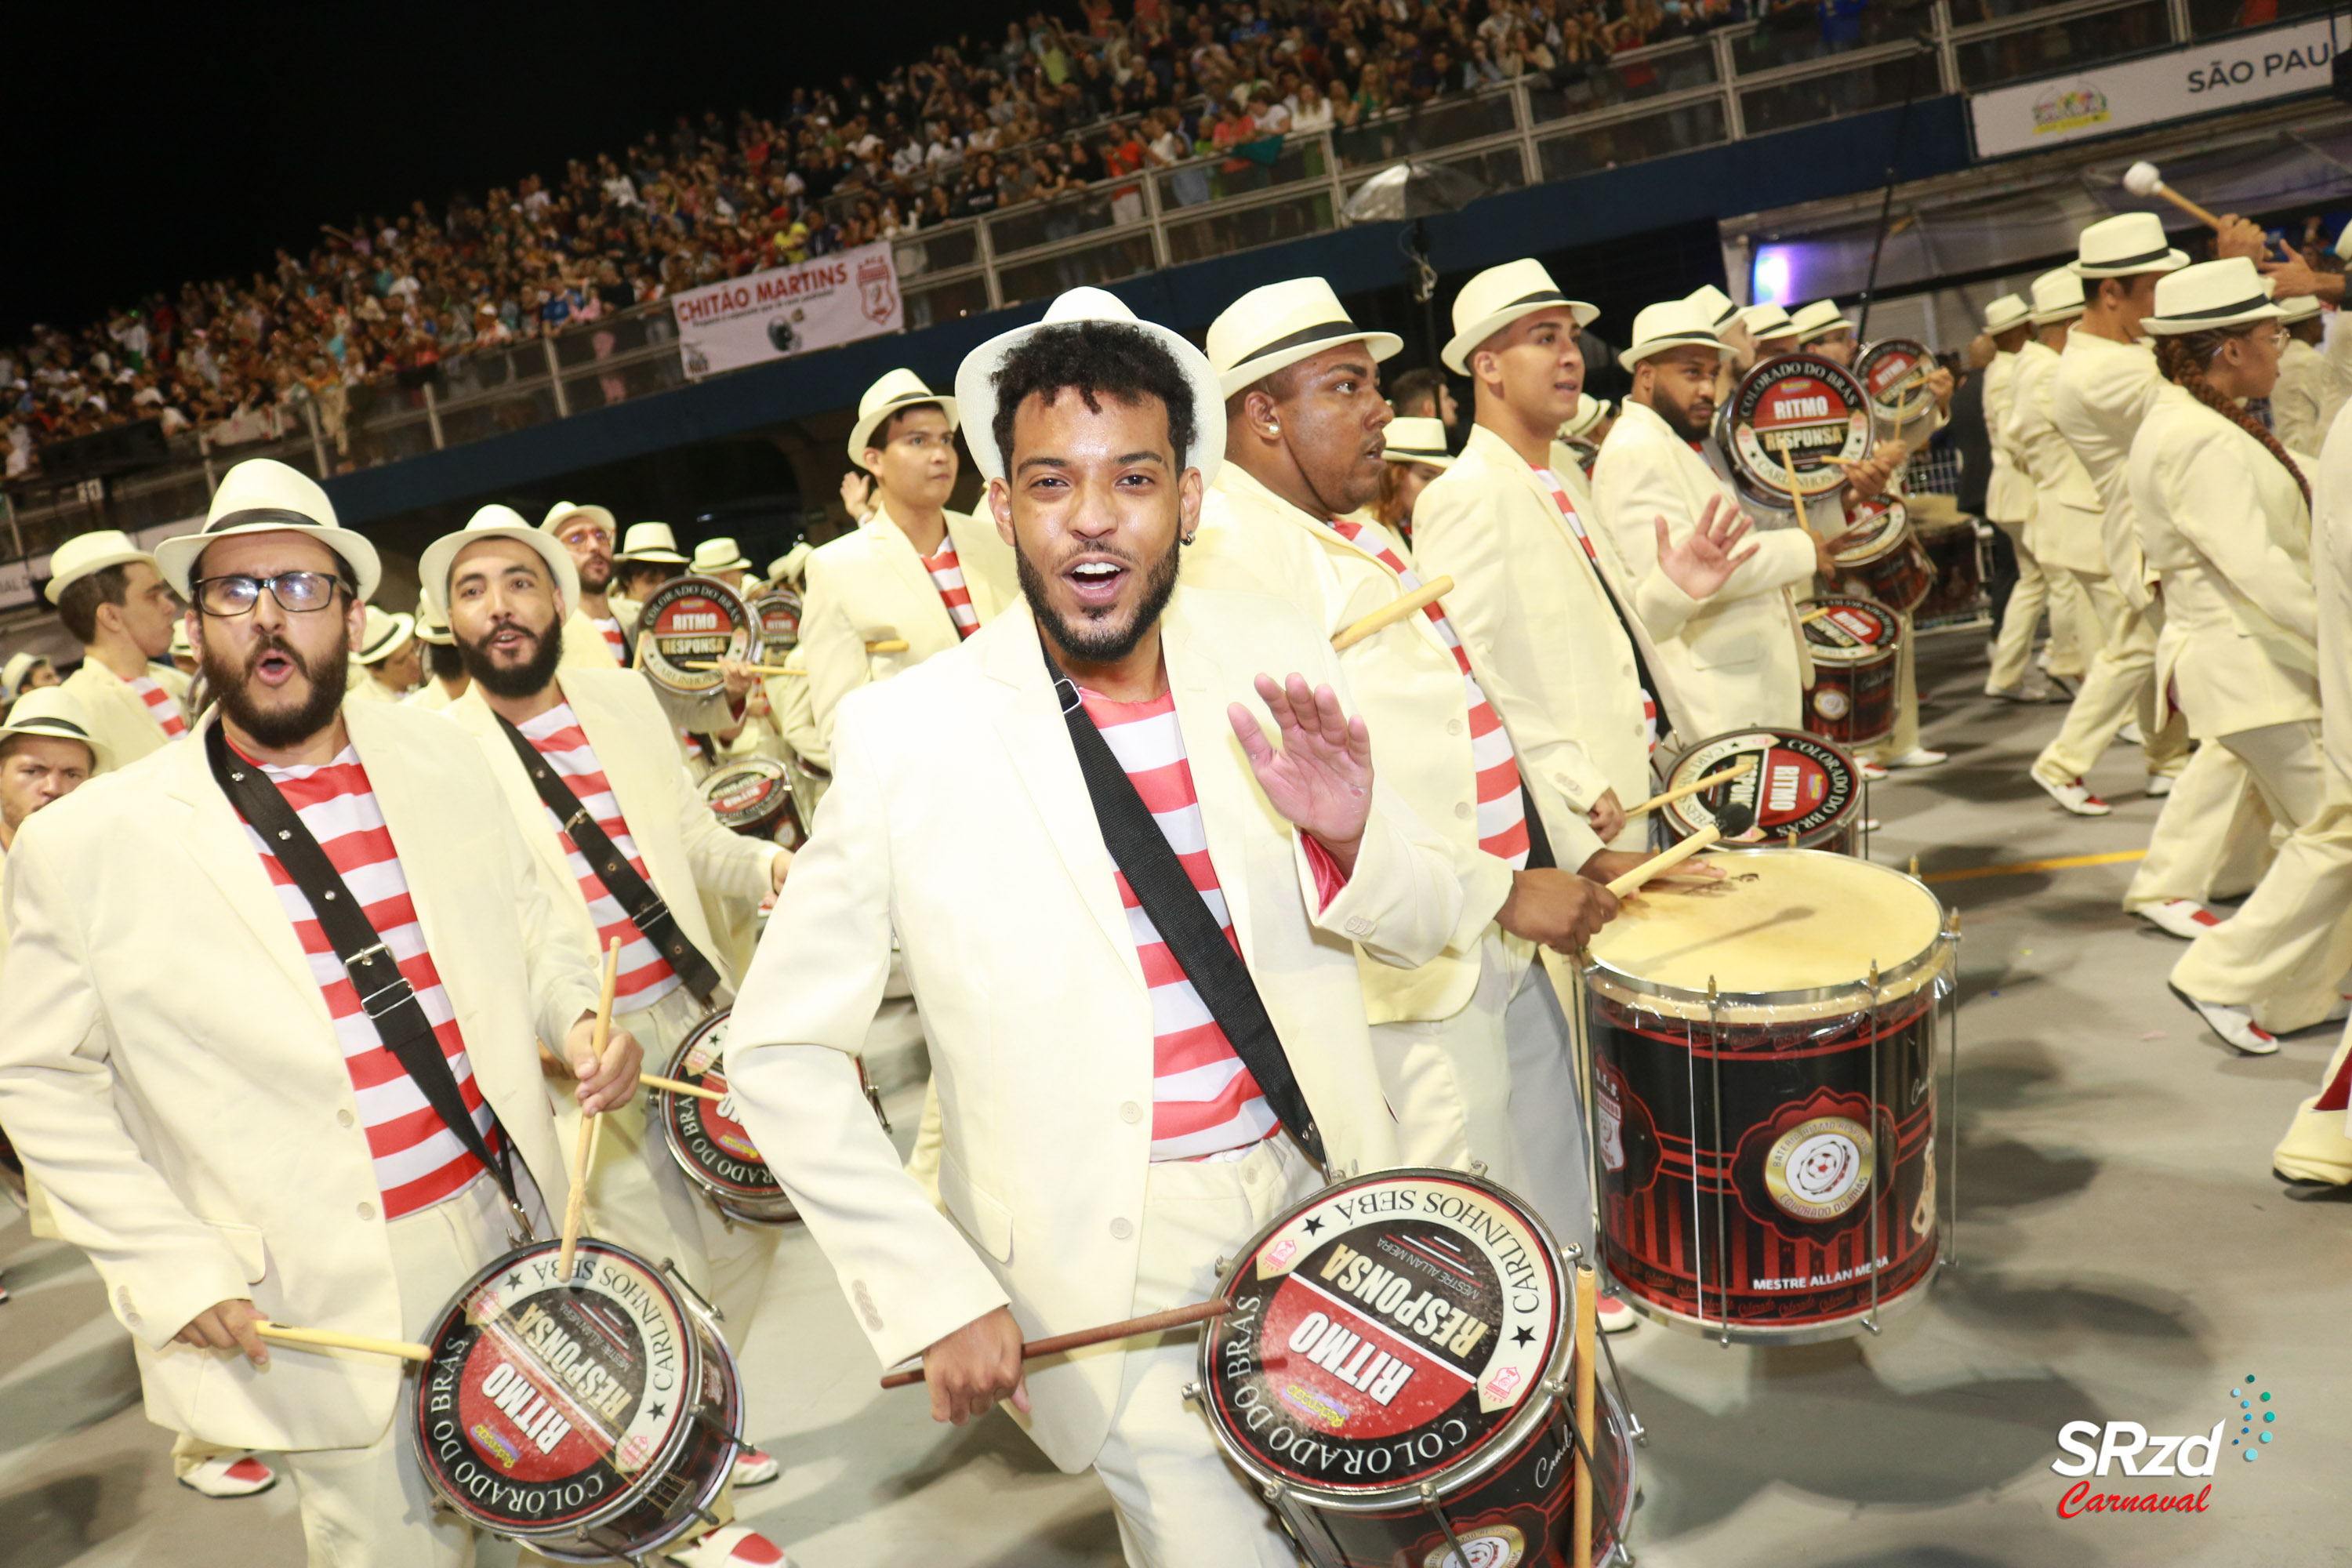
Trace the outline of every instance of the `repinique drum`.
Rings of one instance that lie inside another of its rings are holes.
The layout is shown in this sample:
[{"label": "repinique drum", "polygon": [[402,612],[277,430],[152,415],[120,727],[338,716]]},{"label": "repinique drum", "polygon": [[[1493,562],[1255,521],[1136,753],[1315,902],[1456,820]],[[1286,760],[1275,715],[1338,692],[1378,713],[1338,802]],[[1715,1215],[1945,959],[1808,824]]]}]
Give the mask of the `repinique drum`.
[{"label": "repinique drum", "polygon": [[[1313,1568],[1414,1568],[1557,1564],[1569,1561],[1574,1495],[1573,1394],[1574,1281],[1540,1222],[1507,1192],[1451,1170],[1405,1169],[1335,1183],[1275,1222],[1241,1250],[1228,1280],[1231,1309],[1202,1336],[1199,1393],[1219,1444],[1260,1489]],[[1629,1525],[1637,1484],[1623,1413],[1602,1383],[1595,1387],[1593,1562],[1610,1562]]]},{"label": "repinique drum", "polygon": [[1902,635],[1900,619],[1871,599],[1824,596],[1799,608],[1814,668],[1816,682],[1807,695],[1806,730],[1851,748],[1869,745],[1892,734],[1896,720],[1897,666]]},{"label": "repinique drum", "polygon": [[1593,940],[1584,978],[1586,1027],[1595,1079],[1593,1152],[1602,1257],[1635,1309],[1663,1322],[1734,1341],[1792,1343],[1876,1330],[1886,1309],[1923,1299],[1938,1260],[1936,1069],[1939,1008],[1948,1053],[1958,943],[1933,893],[1889,868],[1825,853],[1744,850],[1712,856],[1735,879],[1707,890],[1644,892]]},{"label": "repinique drum", "polygon": [[723,826],[739,834],[772,841],[787,848],[798,848],[805,835],[784,764],[770,757],[753,755],[728,763],[702,782],[699,792]]},{"label": "repinique drum", "polygon": [[1936,578],[1933,564],[1911,528],[1904,503],[1889,496],[1856,503],[1848,513],[1845,531],[1857,534],[1856,542],[1833,555],[1845,588],[1902,613],[1910,611],[1926,598]]},{"label": "repinique drum", "polygon": [[1843,464],[1862,460],[1872,442],[1872,414],[1861,384],[1843,367],[1812,354],[1790,354],[1761,363],[1745,375],[1717,414],[1716,435],[1736,487],[1755,505],[1778,510],[1791,509],[1791,485],[1811,509],[1826,504],[1842,491],[1847,480]]},{"label": "repinique drum", "polygon": [[715,578],[689,574],[670,580],[653,592],[645,602],[638,624],[640,656],[646,673],[660,686],[688,696],[709,693],[723,685],[724,676],[714,665],[722,658],[748,658],[752,647],[753,622],[751,609],[736,588]]},{"label": "repinique drum", "polygon": [[1937,363],[1927,347],[1912,340],[1889,337],[1864,346],[1855,358],[1853,372],[1868,396],[1876,425],[1885,434],[1903,436],[1908,442],[1923,440],[1935,409],[1935,398],[1927,379]]},{"label": "repinique drum", "polygon": [[1748,753],[1759,756],[1759,767],[1743,775],[1658,808],[1654,815],[1664,848],[1715,823],[1709,801],[1756,805],[1755,826],[1730,842],[1768,847],[1816,848],[1850,856],[1863,852],[1863,782],[1851,755],[1828,739],[1802,731],[1759,729],[1727,733],[1698,742],[1678,758],[1665,780],[1669,789],[1725,771]]},{"label": "repinique drum", "polygon": [[592,1237],[579,1241],[569,1285],[558,1276],[559,1242],[529,1245],[492,1263],[464,1286],[425,1340],[433,1353],[419,1387],[410,1433],[414,1454],[429,1485],[469,1522],[560,1562],[646,1561],[703,1521],[732,1468],[744,1402],[736,1366],[707,1309],[661,1268]]},{"label": "repinique drum", "polygon": [[777,585],[750,602],[762,661],[781,664],[785,655],[796,647],[803,605],[799,592],[787,585]]},{"label": "repinique drum", "polygon": [[1912,612],[1915,622],[1973,617],[1983,608],[1983,572],[1978,529],[1974,520],[1962,516],[1930,525],[1914,512],[1913,523],[1919,543],[1930,562],[1933,577],[1930,588]]}]

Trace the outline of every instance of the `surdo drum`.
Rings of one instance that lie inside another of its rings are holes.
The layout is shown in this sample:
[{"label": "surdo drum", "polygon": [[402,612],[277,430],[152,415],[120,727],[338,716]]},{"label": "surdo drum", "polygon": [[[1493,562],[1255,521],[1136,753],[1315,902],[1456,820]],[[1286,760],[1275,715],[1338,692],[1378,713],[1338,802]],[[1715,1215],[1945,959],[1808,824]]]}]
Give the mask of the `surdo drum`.
[{"label": "surdo drum", "polygon": [[1752,504],[1774,510],[1791,509],[1791,482],[1809,508],[1832,500],[1847,483],[1843,463],[1864,458],[1872,442],[1872,416],[1861,384],[1847,371],[1830,361],[1808,354],[1792,354],[1764,362],[1743,377],[1717,415],[1717,437],[1735,485]]},{"label": "surdo drum", "polygon": [[1850,856],[1863,852],[1864,792],[1861,773],[1849,754],[1833,742],[1803,731],[1757,729],[1716,736],[1695,744],[1675,762],[1666,779],[1668,789],[1718,773],[1748,754],[1757,754],[1758,766],[1743,775],[1660,807],[1655,815],[1663,848],[1716,823],[1711,803],[1754,804],[1756,826],[1727,842],[1769,847],[1819,848]]},{"label": "surdo drum", "polygon": [[1582,978],[1593,1079],[1593,1157],[1602,1257],[1631,1302],[1650,1318],[1730,1341],[1798,1342],[1876,1331],[1886,1309],[1923,1298],[1938,1261],[1937,1039],[1940,1012],[1949,1059],[1958,937],[1927,889],[1892,868],[1819,852],[1741,850],[1713,857],[1735,879],[1701,891],[1645,892],[1593,940]]},{"label": "surdo drum", "polygon": [[717,668],[693,668],[688,664],[712,663],[723,658],[751,658],[755,626],[751,611],[737,589],[714,578],[690,574],[667,581],[646,598],[640,616],[637,636],[646,674],[664,688],[687,695],[703,695],[720,689],[724,676]]},{"label": "surdo drum", "polygon": [[732,1469],[743,1405],[739,1373],[709,1312],[663,1269],[613,1244],[589,1237],[579,1241],[569,1286],[558,1276],[559,1242],[529,1245],[491,1264],[465,1285],[425,1340],[433,1353],[419,1386],[410,1435],[419,1466],[432,1488],[469,1522],[560,1562],[593,1563],[624,1559],[643,1563],[700,1523],[716,1523],[709,1510]]},{"label": "surdo drum", "polygon": [[806,837],[784,764],[772,758],[753,754],[730,763],[712,773],[700,786],[701,795],[723,826],[739,834],[772,841],[788,848],[797,848]]},{"label": "surdo drum", "polygon": [[1855,503],[1847,516],[1845,531],[1856,536],[1854,542],[1833,555],[1846,586],[1896,611],[1908,612],[1927,598],[1935,582],[1935,565],[1912,529],[1904,503],[1888,496]]},{"label": "surdo drum", "polygon": [[1902,636],[1901,620],[1881,605],[1867,598],[1823,597],[1800,609],[1815,673],[1815,684],[1807,695],[1806,729],[1848,747],[1864,747],[1891,735],[1896,721],[1898,660]]},{"label": "surdo drum", "polygon": [[[1395,1170],[1330,1185],[1266,1228],[1242,1250],[1226,1282],[1231,1307],[1202,1337],[1199,1394],[1220,1445],[1265,1496],[1313,1568],[1502,1568],[1568,1562],[1574,1489],[1573,1384],[1574,1282],[1540,1222],[1506,1192],[1475,1177],[1442,1170]],[[1630,1522],[1636,1481],[1625,1416],[1605,1385],[1595,1384],[1593,1561],[1609,1562]]]}]

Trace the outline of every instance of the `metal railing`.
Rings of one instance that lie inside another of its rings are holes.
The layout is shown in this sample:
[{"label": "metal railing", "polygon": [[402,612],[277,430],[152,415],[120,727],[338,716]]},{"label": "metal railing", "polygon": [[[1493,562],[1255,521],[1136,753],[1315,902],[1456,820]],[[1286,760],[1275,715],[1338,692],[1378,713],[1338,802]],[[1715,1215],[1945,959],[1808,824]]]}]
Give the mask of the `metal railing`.
[{"label": "metal railing", "polygon": [[[1852,38],[1827,40],[1810,14],[1800,27],[1750,23],[1444,98],[1407,110],[1103,180],[1080,191],[894,237],[907,330],[1207,258],[1336,230],[1356,186],[1404,156],[1466,170],[1496,192],[1557,181],[1941,94],[1959,93],[2240,28],[2242,0],[1885,0],[1862,13]],[[656,302],[499,350],[468,353],[301,405],[303,430],[290,438],[213,451],[183,436],[183,462],[101,487],[67,487],[40,505],[11,506],[5,559],[41,555],[68,535],[99,526],[135,529],[201,513],[220,465],[238,458],[270,455],[321,477],[404,458],[571,416],[685,384],[669,306]],[[2276,0],[2277,20],[2325,13],[2344,0]]]}]

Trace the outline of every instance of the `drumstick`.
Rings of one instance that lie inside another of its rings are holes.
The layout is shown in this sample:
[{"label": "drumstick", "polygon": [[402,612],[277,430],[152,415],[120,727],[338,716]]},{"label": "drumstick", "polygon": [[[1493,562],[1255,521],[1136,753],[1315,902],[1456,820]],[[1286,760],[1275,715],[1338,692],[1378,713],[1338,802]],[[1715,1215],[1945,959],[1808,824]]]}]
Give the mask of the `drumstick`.
[{"label": "drumstick", "polygon": [[[572,1183],[563,1221],[559,1256],[559,1279],[568,1283],[572,1279],[573,1260],[584,1212],[585,1192],[598,1120],[593,1112],[585,1116],[575,1144]],[[612,1011],[615,995],[621,940],[617,935],[609,942],[603,968],[601,993],[592,1036],[592,1056],[600,1063],[609,1039]]]},{"label": "drumstick", "polygon": [[866,641],[865,645],[866,650],[869,655],[904,652],[908,650],[910,645],[907,639],[899,637]]},{"label": "drumstick", "polygon": [[1450,575],[1442,575],[1345,627],[1331,638],[1334,651],[1345,650],[1387,626],[1423,608],[1452,590],[1454,584]]},{"label": "drumstick", "polygon": [[[786,667],[762,664],[748,664],[744,667],[752,673],[765,677],[806,677],[807,671]],[[682,661],[680,668],[698,670],[719,668],[719,664],[715,661]]]},{"label": "drumstick", "polygon": [[265,1319],[256,1319],[253,1325],[261,1338],[291,1344],[351,1350],[424,1362],[432,1360],[433,1352],[424,1344],[335,1331],[279,1325]]},{"label": "drumstick", "polygon": [[1785,437],[1775,446],[1786,476],[1788,487],[1800,527],[1811,533],[1810,521],[1806,515],[1804,498],[1798,484],[1792,458],[1790,454],[1790,441]]},{"label": "drumstick", "polygon": [[1593,1480],[1588,1458],[1594,1446],[1595,1358],[1597,1354],[1597,1275],[1591,1264],[1580,1263],[1576,1269],[1577,1300],[1573,1413],[1580,1441],[1576,1454],[1572,1513],[1572,1568],[1591,1568]]},{"label": "drumstick", "polygon": [[2219,231],[2222,226],[2221,220],[2208,209],[2168,185],[2161,178],[2158,169],[2153,163],[2143,161],[2135,163],[2126,169],[2122,183],[2134,195],[2161,196],[2199,221]]},{"label": "drumstick", "polygon": [[[1063,1352],[1188,1325],[1223,1315],[1232,1304],[1223,1298],[1217,1299],[1024,1343],[1021,1351],[1024,1362]],[[908,1386],[924,1381],[923,1368],[918,1366],[887,1373],[880,1381],[884,1389]]]},{"label": "drumstick", "polygon": [[1832,613],[1832,606],[1817,606],[1798,617],[1800,626],[1809,625],[1824,618]]},{"label": "drumstick", "polygon": [[1719,826],[1708,825],[1665,851],[1608,882],[1608,891],[1621,900],[1641,888],[1645,883],[1717,842],[1724,836]]},{"label": "drumstick", "polygon": [[726,1097],[724,1091],[709,1089],[682,1081],[641,1072],[638,1079],[642,1085],[670,1092],[698,1097],[714,1101],[723,1100]]},{"label": "drumstick", "polygon": [[1686,797],[1724,781],[1744,775],[1756,766],[1757,757],[1753,753],[1729,767],[1652,796],[1627,811],[1624,817],[1629,822],[1664,805]]}]

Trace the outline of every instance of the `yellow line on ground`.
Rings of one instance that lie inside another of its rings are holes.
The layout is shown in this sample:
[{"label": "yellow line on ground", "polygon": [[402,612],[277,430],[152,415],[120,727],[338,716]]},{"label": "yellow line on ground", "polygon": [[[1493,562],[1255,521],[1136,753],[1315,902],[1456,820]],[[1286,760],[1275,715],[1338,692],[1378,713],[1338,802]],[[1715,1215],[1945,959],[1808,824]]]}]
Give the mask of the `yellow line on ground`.
[{"label": "yellow line on ground", "polygon": [[2146,848],[2090,855],[2048,858],[2030,861],[1958,868],[1924,874],[1922,880],[1930,884],[2014,875],[2022,875],[2140,860],[2147,855]]}]

